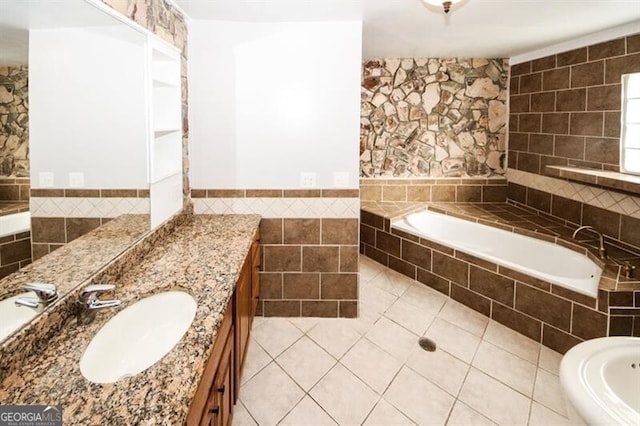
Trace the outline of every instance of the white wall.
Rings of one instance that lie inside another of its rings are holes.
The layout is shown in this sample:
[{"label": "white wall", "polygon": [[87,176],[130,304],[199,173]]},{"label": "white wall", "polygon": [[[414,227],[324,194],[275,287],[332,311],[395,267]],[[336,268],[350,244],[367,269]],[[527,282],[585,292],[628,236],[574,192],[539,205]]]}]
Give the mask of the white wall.
[{"label": "white wall", "polygon": [[190,26],[190,138],[191,184],[193,188],[300,188],[300,172],[317,172],[317,188],[332,188],[334,172],[349,172],[349,188],[358,188],[361,49],[361,22],[244,23],[194,20]]},{"label": "white wall", "polygon": [[49,30],[31,30],[30,35],[29,70],[30,124],[30,150],[32,187],[40,187],[39,172],[54,172],[54,188],[69,187],[69,172],[84,172],[84,188],[144,188],[148,185],[146,136],[147,128],[146,122],[143,35],[123,25],[114,27],[72,28]]}]

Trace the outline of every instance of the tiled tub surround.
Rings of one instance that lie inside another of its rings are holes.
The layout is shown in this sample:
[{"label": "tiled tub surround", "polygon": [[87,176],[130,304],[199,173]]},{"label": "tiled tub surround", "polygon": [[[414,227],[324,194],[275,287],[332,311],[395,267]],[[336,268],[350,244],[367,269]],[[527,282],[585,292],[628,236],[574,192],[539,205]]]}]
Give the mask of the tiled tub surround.
[{"label": "tiled tub surround", "polygon": [[[165,236],[142,259],[134,258],[116,282],[115,297],[123,301],[123,307],[99,313],[94,323],[81,327],[71,324],[61,329],[47,341],[46,347],[28,357],[0,382],[0,399],[7,403],[33,404],[38,403],[62,404],[65,423],[83,424],[110,423],[140,424],[145,423],[181,424],[185,422],[188,409],[202,374],[225,309],[233,293],[240,270],[258,228],[259,217],[254,215],[236,216],[197,216],[176,228],[174,232]],[[90,340],[115,312],[146,296],[171,289],[180,289],[188,292],[196,299],[198,306],[194,322],[183,338],[162,360],[143,372],[112,385],[95,385],[84,379],[79,369],[79,359]]]},{"label": "tiled tub surround", "polygon": [[474,178],[460,179],[454,178],[430,179],[384,179],[364,178],[360,179],[360,196],[362,201],[389,202],[505,202],[507,198],[507,181],[502,175],[490,178]]},{"label": "tiled tub surround", "polygon": [[[433,288],[501,323],[559,352],[564,352],[582,340],[625,332],[640,336],[640,328],[633,330],[634,315],[640,312],[631,309],[621,310],[609,304],[610,299],[616,306],[623,302],[633,305],[634,289],[638,290],[638,282],[630,282],[618,277],[619,267],[611,263],[606,264],[597,299],[585,296],[461,252],[426,239],[417,237],[392,228],[389,211],[386,216],[363,210],[361,229],[361,251],[367,256]],[[533,211],[506,204],[435,204],[430,209],[558,243],[573,249],[587,251],[582,247],[566,240],[573,230],[560,223],[538,215]],[[631,254],[630,261],[637,263],[640,256]],[[625,315],[624,319],[610,319],[613,315]],[[595,255],[591,254],[592,260],[599,261]]]},{"label": "tiled tub surround", "polygon": [[509,67],[507,59],[403,58],[383,58],[363,63],[361,98],[361,135],[360,139],[361,177],[478,177],[504,173],[508,114],[508,89]]},{"label": "tiled tub surround", "polygon": [[29,151],[28,147],[29,137],[28,70],[28,66],[0,66],[0,176],[29,176]]},{"label": "tiled tub surround", "polygon": [[30,232],[27,231],[11,235],[0,237],[0,279],[26,266],[32,262]]},{"label": "tiled tub surround", "polygon": [[289,189],[241,189],[233,190],[211,189],[193,189],[192,194],[195,214],[260,214],[262,218],[260,226],[263,258],[261,264],[261,288],[258,315],[270,316],[337,317],[356,317],[358,296],[358,222],[360,203],[357,189]]},{"label": "tiled tub surround", "polygon": [[33,188],[31,192],[30,203],[32,234],[32,249],[33,259],[37,259],[59,248],[114,218],[124,214],[149,214],[149,189],[43,189]]}]

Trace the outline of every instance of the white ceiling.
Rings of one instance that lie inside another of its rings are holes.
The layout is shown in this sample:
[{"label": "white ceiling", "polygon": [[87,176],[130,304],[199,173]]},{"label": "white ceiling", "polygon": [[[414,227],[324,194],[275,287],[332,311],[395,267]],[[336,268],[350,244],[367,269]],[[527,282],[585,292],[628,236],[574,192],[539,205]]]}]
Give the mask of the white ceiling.
[{"label": "white ceiling", "polygon": [[464,0],[453,6],[450,15],[444,15],[440,7],[425,7],[420,0],[173,0],[192,19],[208,19],[238,21],[280,22],[287,21],[363,20],[363,55],[364,59],[390,56],[403,57],[511,57],[624,24],[634,23],[640,33],[640,0]]}]

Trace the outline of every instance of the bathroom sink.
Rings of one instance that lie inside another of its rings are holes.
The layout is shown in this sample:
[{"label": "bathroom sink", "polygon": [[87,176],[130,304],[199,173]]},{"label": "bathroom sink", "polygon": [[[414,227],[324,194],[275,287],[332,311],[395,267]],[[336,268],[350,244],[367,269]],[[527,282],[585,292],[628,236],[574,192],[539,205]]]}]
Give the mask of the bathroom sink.
[{"label": "bathroom sink", "polygon": [[25,292],[0,301],[0,341],[6,338],[37,315],[41,311],[35,309],[23,306],[16,306],[15,301],[19,298],[35,298],[35,293],[31,292]]},{"label": "bathroom sink", "polygon": [[173,348],[187,331],[194,319],[197,305],[193,297],[183,291],[169,291],[150,296],[131,305],[117,314],[106,323],[91,340],[80,361],[80,370],[86,379],[95,383],[112,383],[139,373],[150,367],[157,362]]},{"label": "bathroom sink", "polygon": [[586,341],[577,345],[567,352],[562,360],[560,368],[560,379],[566,398],[571,420],[584,422],[591,425],[632,424],[640,424],[640,338],[632,337],[605,337]]}]

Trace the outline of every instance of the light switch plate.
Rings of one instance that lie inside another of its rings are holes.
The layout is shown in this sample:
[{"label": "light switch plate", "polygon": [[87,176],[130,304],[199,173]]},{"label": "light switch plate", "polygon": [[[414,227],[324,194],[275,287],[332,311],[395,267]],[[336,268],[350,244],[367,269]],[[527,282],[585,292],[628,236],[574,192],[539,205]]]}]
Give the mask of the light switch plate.
[{"label": "light switch plate", "polygon": [[70,172],[69,175],[69,186],[75,188],[81,188],[85,186],[84,181],[84,173],[80,172]]},{"label": "light switch plate", "polygon": [[42,187],[53,187],[54,185],[54,173],[52,172],[40,172],[38,177],[39,179],[39,186]]},{"label": "light switch plate", "polygon": [[300,175],[300,187],[305,188],[312,188],[316,186],[316,173],[314,172],[301,172]]}]

